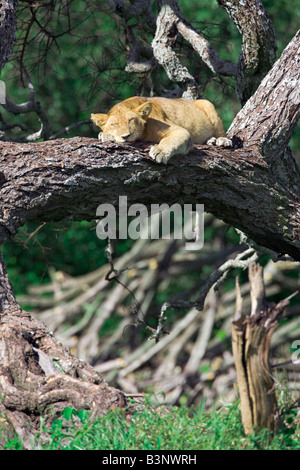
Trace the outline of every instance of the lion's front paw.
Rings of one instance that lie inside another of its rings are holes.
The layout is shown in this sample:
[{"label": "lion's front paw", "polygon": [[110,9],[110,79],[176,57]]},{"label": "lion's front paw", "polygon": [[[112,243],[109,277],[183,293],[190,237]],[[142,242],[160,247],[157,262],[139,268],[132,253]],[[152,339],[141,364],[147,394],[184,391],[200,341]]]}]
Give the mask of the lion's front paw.
[{"label": "lion's front paw", "polygon": [[159,145],[155,145],[150,148],[149,154],[152,159],[159,163],[163,163],[166,164],[170,158],[172,156],[168,152],[160,148]]},{"label": "lion's front paw", "polygon": [[216,141],[216,146],[229,147],[233,147],[232,140],[226,137],[219,137]]},{"label": "lion's front paw", "polygon": [[104,132],[100,132],[98,135],[98,139],[102,142],[114,142],[115,140],[113,136],[109,134]]},{"label": "lion's front paw", "polygon": [[211,137],[206,143],[209,145],[216,145],[216,143],[217,139],[215,137]]},{"label": "lion's front paw", "polygon": [[213,145],[223,147],[233,147],[232,140],[226,137],[218,137],[220,138],[211,137],[207,142],[208,145]]}]

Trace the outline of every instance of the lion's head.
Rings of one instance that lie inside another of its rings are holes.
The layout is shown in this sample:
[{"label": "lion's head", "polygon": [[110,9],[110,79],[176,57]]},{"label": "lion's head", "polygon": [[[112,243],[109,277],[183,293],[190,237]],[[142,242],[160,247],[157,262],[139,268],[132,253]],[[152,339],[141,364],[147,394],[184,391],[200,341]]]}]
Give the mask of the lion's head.
[{"label": "lion's head", "polygon": [[152,102],[147,102],[133,109],[129,109],[126,107],[119,104],[115,106],[106,114],[91,114],[91,119],[103,132],[112,136],[116,142],[133,142],[137,140],[142,136],[147,119],[152,109]]}]

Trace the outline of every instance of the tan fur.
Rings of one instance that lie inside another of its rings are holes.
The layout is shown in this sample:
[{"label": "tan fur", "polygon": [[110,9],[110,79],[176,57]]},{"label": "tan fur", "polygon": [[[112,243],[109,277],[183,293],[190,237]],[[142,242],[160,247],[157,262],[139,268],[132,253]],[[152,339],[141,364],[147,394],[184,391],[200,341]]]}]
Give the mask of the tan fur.
[{"label": "tan fur", "polygon": [[232,147],[231,139],[227,139],[223,124],[212,103],[206,100],[191,101],[183,99],[177,99],[132,97],[117,104],[106,114],[91,114],[91,120],[104,131],[98,134],[101,141],[132,142],[138,140],[156,143],[157,145],[152,146],[149,153],[152,158],[158,162],[166,163],[175,154],[187,154],[195,144],[202,144],[206,142],[213,145]]}]

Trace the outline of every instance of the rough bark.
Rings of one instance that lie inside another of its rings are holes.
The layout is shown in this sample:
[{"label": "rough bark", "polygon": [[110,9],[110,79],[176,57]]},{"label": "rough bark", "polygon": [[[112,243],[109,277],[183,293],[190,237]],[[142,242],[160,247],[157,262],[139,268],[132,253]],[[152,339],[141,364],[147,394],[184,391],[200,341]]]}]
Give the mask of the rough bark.
[{"label": "rough bark", "polygon": [[188,99],[197,99],[200,97],[197,83],[186,67],[182,65],[177,55],[173,49],[176,42],[178,32],[177,31],[176,25],[178,18],[173,8],[168,3],[178,3],[174,2],[162,1],[160,7],[160,11],[157,20],[157,24],[155,36],[152,42],[153,53],[158,62],[165,70],[171,81],[178,83],[187,88],[183,96]]},{"label": "rough bark", "polygon": [[239,59],[236,76],[236,92],[243,106],[251,96],[252,96],[263,78],[268,72],[272,66],[275,60],[277,47],[275,33],[269,16],[263,6],[261,0],[246,0],[242,1],[236,0],[218,0],[218,3],[225,9],[236,25],[239,31],[242,35],[242,52]]},{"label": "rough bark", "polygon": [[[127,4],[123,1],[117,0],[108,0],[108,4],[114,13],[123,19],[126,28],[129,20],[147,14],[148,23],[151,27],[154,37],[152,44],[153,53],[158,63],[163,67],[171,81],[180,84],[184,97],[188,99],[195,99],[199,98],[198,84],[186,66],[183,65],[175,50],[178,37],[182,36],[192,47],[214,74],[224,76],[236,76],[236,89],[238,97],[243,105],[253,94],[275,61],[277,47],[275,35],[271,20],[260,0],[247,0],[243,1],[235,0],[218,0],[219,5],[225,9],[237,27],[242,36],[242,52],[239,59],[238,64],[223,61],[209,41],[185,19],[181,13],[178,0],[161,0],[157,1],[158,14],[156,18],[151,9],[152,2],[146,2],[142,0],[137,0],[131,4]],[[134,62],[131,57],[125,70],[133,72],[149,71],[153,66],[153,61],[140,63],[139,56],[136,52],[136,38],[131,44],[130,57],[135,53]]]},{"label": "rough bark", "polygon": [[2,258],[1,251],[0,254],[0,312],[4,312],[9,310],[17,314],[21,313],[21,309],[16,301],[13,290],[8,277],[6,268]]},{"label": "rough bark", "polygon": [[75,138],[42,143],[30,144],[3,143],[0,160],[0,198],[2,202],[0,210],[0,239],[2,243],[8,235],[14,235],[19,227],[29,220],[56,221],[64,219],[76,220],[95,219],[97,206],[102,203],[110,203],[117,207],[120,195],[128,197],[128,205],[137,202],[147,205],[166,203],[170,205],[176,202],[182,203],[204,204],[206,210],[241,230],[258,243],[280,254],[288,254],[296,259],[300,260],[300,197],[276,181],[260,154],[253,149],[220,150],[209,146],[200,146],[185,157],[174,157],[167,166],[155,164],[148,156],[149,144],[124,145],[112,143],[103,144],[95,139]]},{"label": "rough bark", "polygon": [[7,61],[12,51],[13,46],[16,39],[15,33],[17,26],[16,12],[17,6],[17,0],[2,0],[0,7],[0,72]]},{"label": "rough bark", "polygon": [[[281,162],[283,154],[294,131],[300,115],[300,32],[299,30],[283,52],[280,58],[274,65],[262,82],[256,92],[248,101],[235,118],[228,132],[229,137],[235,135],[243,140],[245,146],[257,146],[267,162],[274,169],[278,168],[276,176],[281,179],[280,173],[288,173],[288,179],[293,175],[295,166],[293,160]],[[289,186],[293,187],[292,181]]]},{"label": "rough bark", "polygon": [[182,65],[174,49],[179,32],[187,42],[188,41],[206,64],[215,74],[227,76],[235,75],[236,71],[236,65],[222,61],[217,52],[208,41],[185,20],[179,8],[177,0],[162,0],[158,2],[159,11],[156,28],[155,36],[152,42],[153,53],[158,62],[162,65],[171,80],[186,87],[183,97],[192,100],[200,98],[198,86],[195,80],[186,67]]},{"label": "rough bark", "polygon": [[237,281],[237,296],[236,311],[232,326],[232,348],[235,362],[241,405],[242,423],[246,434],[252,434],[256,430],[267,429],[272,432],[276,431],[279,417],[275,386],[275,382],[269,362],[269,352],[271,337],[277,325],[277,321],[288,301],[283,301],[276,305],[268,305],[265,296],[265,290],[263,278],[263,269],[253,262],[249,267],[249,276],[251,299],[251,312],[249,316],[244,314],[239,286]]}]

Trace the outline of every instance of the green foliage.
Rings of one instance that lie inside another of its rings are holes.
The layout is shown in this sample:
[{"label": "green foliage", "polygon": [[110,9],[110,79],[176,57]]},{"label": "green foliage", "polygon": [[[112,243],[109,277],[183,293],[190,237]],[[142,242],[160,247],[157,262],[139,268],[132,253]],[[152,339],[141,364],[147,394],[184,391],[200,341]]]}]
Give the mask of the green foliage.
[{"label": "green foliage", "polygon": [[[124,410],[114,410],[104,416],[91,421],[89,412],[83,410],[77,411],[71,408],[66,408],[62,413],[61,418],[55,420],[49,430],[42,426],[41,433],[35,439],[41,446],[42,450],[261,450],[300,449],[299,434],[299,428],[296,424],[296,410],[292,409],[285,411],[282,417],[283,424],[279,433],[272,439],[266,430],[251,436],[245,436],[242,427],[238,401],[219,410],[213,409],[205,411],[203,402],[198,412],[185,407],[159,407],[154,410],[150,403],[142,410],[136,411],[131,419],[127,417]],[[21,441],[16,438],[6,443],[5,449],[21,450]]]},{"label": "green foliage", "polygon": [[[96,269],[100,266],[107,262],[104,250],[106,246],[106,241],[102,241],[97,238],[95,231],[95,222],[89,222],[84,221],[80,222],[53,224],[48,224],[37,231],[40,226],[40,223],[29,223],[22,227],[14,239],[7,242],[3,248],[3,253],[8,267],[10,279],[14,287],[16,294],[25,293],[28,286],[32,284],[39,284],[43,282],[49,282],[49,271],[53,266],[57,270],[70,275],[80,275]],[[29,236],[35,232],[35,236]]]}]

